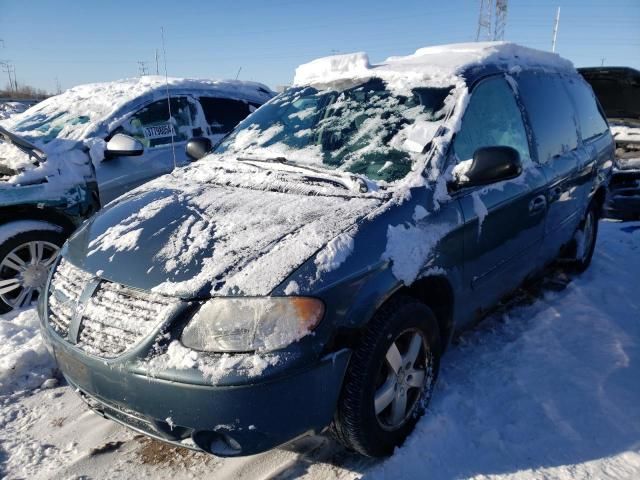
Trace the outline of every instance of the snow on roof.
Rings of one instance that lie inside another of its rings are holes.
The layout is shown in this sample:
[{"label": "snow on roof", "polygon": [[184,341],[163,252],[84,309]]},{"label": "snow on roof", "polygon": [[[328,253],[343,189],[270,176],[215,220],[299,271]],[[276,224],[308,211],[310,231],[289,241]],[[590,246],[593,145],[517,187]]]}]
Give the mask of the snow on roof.
[{"label": "snow on roof", "polygon": [[379,77],[386,81],[390,88],[405,91],[416,86],[447,86],[459,83],[461,73],[468,68],[485,64],[496,64],[506,69],[517,67],[542,68],[547,70],[576,72],[572,63],[556,54],[533,49],[506,42],[476,42],[444,45],[421,48],[411,55],[390,57],[381,63],[372,64],[367,54],[363,52],[319,58],[296,68],[294,85],[323,85],[349,79]]},{"label": "snow on roof", "polygon": [[[70,117],[88,117],[88,121],[79,122],[66,128],[75,127],[65,134],[66,138],[77,140],[94,131],[96,124],[115,114],[128,103],[148,94],[153,97],[156,92],[159,98],[166,96],[166,87],[165,76],[145,76],[137,78],[131,78],[108,82],[87,84],[74,87],[59,95],[46,99],[23,113],[14,116],[2,125],[10,130],[16,124],[30,116],[41,114],[48,116],[67,111]],[[234,80],[221,80],[168,78],[169,90],[174,92],[187,90],[214,91],[222,96],[265,102],[274,95],[268,87],[259,83]]]}]

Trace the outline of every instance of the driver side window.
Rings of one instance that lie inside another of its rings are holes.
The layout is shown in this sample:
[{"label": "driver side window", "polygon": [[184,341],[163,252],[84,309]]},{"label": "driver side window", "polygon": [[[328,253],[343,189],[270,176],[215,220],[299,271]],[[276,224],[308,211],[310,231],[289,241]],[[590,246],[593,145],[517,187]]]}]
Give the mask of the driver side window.
[{"label": "driver side window", "polygon": [[170,99],[171,105],[172,122],[169,121],[169,111],[167,99],[158,100],[144,107],[128,119],[115,133],[125,133],[141,141],[146,148],[162,146],[170,144],[173,131],[174,142],[181,142],[186,141],[193,136],[193,132],[196,115],[195,105],[186,97],[174,97]]},{"label": "driver side window", "polygon": [[522,163],[526,164],[530,162],[530,154],[526,131],[522,118],[522,114],[516,102],[512,89],[503,77],[494,77],[480,83],[472,92],[471,97],[463,118],[460,130],[456,135],[453,146],[456,157],[456,163],[470,159],[478,148],[493,146],[511,146],[519,152]]}]

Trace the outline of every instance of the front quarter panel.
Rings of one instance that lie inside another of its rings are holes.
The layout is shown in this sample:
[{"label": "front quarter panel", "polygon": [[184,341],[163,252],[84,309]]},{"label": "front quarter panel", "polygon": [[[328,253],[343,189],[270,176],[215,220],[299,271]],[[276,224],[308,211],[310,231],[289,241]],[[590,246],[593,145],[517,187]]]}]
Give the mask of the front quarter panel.
[{"label": "front quarter panel", "polygon": [[462,285],[463,244],[462,235],[462,219],[459,203],[455,200],[446,201],[436,207],[432,190],[421,187],[412,190],[409,199],[401,203],[390,202],[341,235],[350,237],[351,247],[343,247],[349,252],[339,265],[331,264],[331,255],[327,253],[333,242],[307,262],[273,291],[271,295],[308,295],[323,299],[327,309],[324,319],[314,333],[318,348],[327,344],[337,331],[344,329],[358,329],[366,325],[378,308],[397,291],[404,287],[409,287],[429,276],[445,277],[454,291],[460,292]]}]

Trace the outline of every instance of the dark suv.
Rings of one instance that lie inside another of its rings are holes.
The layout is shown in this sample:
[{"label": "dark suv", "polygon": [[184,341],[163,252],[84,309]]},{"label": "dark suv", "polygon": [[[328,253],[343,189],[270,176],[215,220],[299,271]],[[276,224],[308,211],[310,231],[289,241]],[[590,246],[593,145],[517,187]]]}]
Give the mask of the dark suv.
[{"label": "dark suv", "polygon": [[589,67],[578,70],[590,84],[599,100],[610,124],[612,134],[616,143],[616,163],[610,184],[605,210],[607,216],[624,220],[640,218],[640,71],[627,67]]},{"label": "dark suv", "polygon": [[[586,269],[591,260],[614,153],[614,142],[590,88],[569,62],[551,54],[503,43],[438,46],[372,65],[364,53],[319,59],[298,68],[294,85],[249,116],[208,157],[134,190],[95,215],[65,245],[40,302],[42,330],[66,379],[96,412],[155,438],[219,455],[247,455],[277,446],[301,435],[329,427],[347,447],[369,456],[387,455],[410,433],[432,394],[441,357],[455,329],[471,324],[505,295],[561,255],[577,272]],[[195,156],[206,144],[194,139],[186,148]]]}]

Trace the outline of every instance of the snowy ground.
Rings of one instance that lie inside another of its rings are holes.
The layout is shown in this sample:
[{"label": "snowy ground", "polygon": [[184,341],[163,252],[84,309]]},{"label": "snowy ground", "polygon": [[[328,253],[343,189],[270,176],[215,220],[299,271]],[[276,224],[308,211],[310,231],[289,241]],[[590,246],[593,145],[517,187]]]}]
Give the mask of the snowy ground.
[{"label": "snowy ground", "polygon": [[54,381],[55,369],[40,339],[33,309],[0,318],[0,478],[172,478],[277,478],[344,479],[423,478],[436,479],[481,478],[640,479],[640,223],[603,222],[592,268],[562,289],[557,274],[547,279],[542,288],[525,290],[506,308],[490,316],[477,327],[461,336],[445,357],[436,394],[428,412],[406,444],[385,462],[363,459],[346,452],[326,437],[310,437],[288,447],[245,459],[222,459],[171,447],[140,437],[88,411],[70,388]]}]

